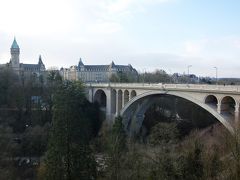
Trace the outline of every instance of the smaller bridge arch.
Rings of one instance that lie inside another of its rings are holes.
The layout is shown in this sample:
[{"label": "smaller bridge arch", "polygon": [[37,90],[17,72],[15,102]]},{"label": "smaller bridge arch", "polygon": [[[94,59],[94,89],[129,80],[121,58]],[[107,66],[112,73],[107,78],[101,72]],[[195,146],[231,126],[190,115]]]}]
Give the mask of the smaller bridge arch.
[{"label": "smaller bridge arch", "polygon": [[137,94],[135,90],[132,90],[131,93],[130,99],[131,99],[136,96],[137,96]]},{"label": "smaller bridge arch", "polygon": [[94,93],[94,96],[93,101],[98,103],[101,109],[102,110],[106,111],[107,99],[106,93],[103,91],[105,90],[99,89]]},{"label": "smaller bridge arch", "polygon": [[207,95],[205,98],[204,102],[206,102],[204,103],[215,109],[217,109],[217,107],[219,103],[217,97],[214,95]]},{"label": "smaller bridge arch", "polygon": [[129,92],[130,91],[126,90],[124,92],[124,106],[129,100]]},{"label": "smaller bridge arch", "polygon": [[227,113],[233,115],[234,115],[236,103],[236,101],[233,97],[229,96],[226,96],[222,98],[221,101],[221,113],[225,114]]},{"label": "smaller bridge arch", "polygon": [[123,92],[120,88],[120,91],[119,89],[117,95],[118,95],[117,99],[118,98],[117,110],[117,113],[119,113],[123,106]]}]

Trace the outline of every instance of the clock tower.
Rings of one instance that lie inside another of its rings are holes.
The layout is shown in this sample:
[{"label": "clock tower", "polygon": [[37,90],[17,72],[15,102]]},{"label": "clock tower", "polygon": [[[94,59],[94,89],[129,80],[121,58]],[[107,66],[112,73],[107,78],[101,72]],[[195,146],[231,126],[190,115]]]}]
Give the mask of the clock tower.
[{"label": "clock tower", "polygon": [[11,58],[10,63],[13,69],[17,71],[21,70],[20,69],[19,58],[20,53],[20,49],[17,43],[15,37],[14,40],[10,49],[11,53]]}]

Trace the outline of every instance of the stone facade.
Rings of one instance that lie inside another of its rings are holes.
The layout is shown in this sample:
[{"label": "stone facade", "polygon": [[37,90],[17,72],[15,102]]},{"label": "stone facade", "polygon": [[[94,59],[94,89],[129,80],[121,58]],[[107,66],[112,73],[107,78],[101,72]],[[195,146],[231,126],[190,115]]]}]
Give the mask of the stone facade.
[{"label": "stone facade", "polygon": [[11,57],[10,62],[6,64],[0,66],[1,67],[7,67],[12,68],[13,71],[20,75],[20,74],[26,76],[33,74],[39,75],[46,70],[45,66],[42,60],[41,55],[39,57],[38,63],[36,64],[28,64],[20,63],[20,49],[18,44],[17,43],[16,39],[14,37],[14,40],[10,49]]},{"label": "stone facade", "polygon": [[110,65],[84,65],[81,59],[81,57],[78,65],[72,66],[69,68],[62,68],[60,69],[60,73],[65,80],[81,80],[84,82],[109,82],[110,78],[113,74],[117,75],[119,73],[124,73],[133,77],[136,78],[138,74],[136,70],[130,64],[128,65],[117,65],[113,62],[112,61]]}]

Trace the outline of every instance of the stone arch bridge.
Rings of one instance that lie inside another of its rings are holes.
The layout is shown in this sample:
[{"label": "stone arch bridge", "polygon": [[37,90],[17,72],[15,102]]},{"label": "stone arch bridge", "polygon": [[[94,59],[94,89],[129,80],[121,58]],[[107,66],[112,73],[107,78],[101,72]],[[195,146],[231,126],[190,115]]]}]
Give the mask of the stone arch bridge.
[{"label": "stone arch bridge", "polygon": [[161,84],[163,83],[155,84],[131,83],[93,83],[89,84],[86,84],[87,90],[87,95],[90,102],[98,102],[101,108],[106,114],[106,119],[111,123],[115,116],[120,115],[123,117],[123,122],[127,130],[131,129],[130,127],[134,125],[136,127],[135,131],[139,130],[144,119],[144,114],[149,107],[153,104],[158,96],[172,96],[179,97],[192,102],[204,109],[214,116],[219,121],[232,133],[234,130],[234,126],[239,119],[240,88],[240,86],[207,85],[193,84]]}]

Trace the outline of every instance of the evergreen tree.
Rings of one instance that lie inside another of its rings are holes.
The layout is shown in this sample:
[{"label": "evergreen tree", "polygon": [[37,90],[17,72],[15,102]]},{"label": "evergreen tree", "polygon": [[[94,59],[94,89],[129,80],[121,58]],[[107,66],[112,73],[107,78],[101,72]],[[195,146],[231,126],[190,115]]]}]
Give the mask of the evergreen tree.
[{"label": "evergreen tree", "polygon": [[46,154],[46,162],[45,160],[46,168],[46,180],[59,180],[90,179],[94,179],[96,175],[95,161],[93,157],[89,146],[89,142],[91,135],[90,121],[87,116],[85,112],[87,100],[85,99],[83,87],[80,82],[63,82],[59,87],[53,97],[53,122],[51,134],[49,142],[48,150]]},{"label": "evergreen tree", "polygon": [[14,165],[11,159],[13,159],[13,155],[16,147],[14,145],[11,141],[13,138],[12,128],[2,125],[0,125],[0,164],[0,179],[6,179],[11,180],[16,179],[16,177]]}]

